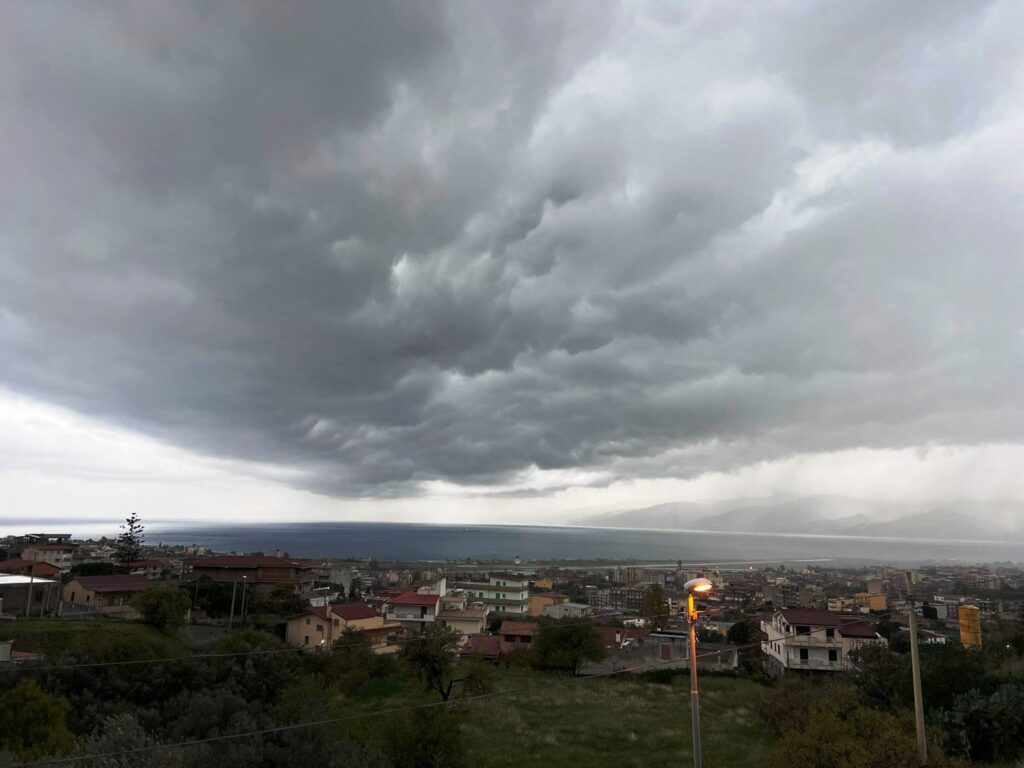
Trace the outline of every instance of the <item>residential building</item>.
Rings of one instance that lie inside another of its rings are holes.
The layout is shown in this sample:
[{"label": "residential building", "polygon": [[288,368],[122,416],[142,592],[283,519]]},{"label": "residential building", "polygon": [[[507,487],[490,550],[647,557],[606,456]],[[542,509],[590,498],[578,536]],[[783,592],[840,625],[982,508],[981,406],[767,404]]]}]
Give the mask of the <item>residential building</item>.
[{"label": "residential building", "polygon": [[529,615],[529,581],[527,576],[520,574],[495,572],[489,574],[487,581],[474,581],[456,582],[455,587],[464,590],[472,601],[481,603],[491,612],[503,614],[524,616]]},{"label": "residential building", "polygon": [[41,561],[53,564],[63,572],[69,572],[73,563],[73,556],[77,546],[66,541],[65,543],[26,543],[21,547],[20,559]]},{"label": "residential building", "polygon": [[164,561],[157,559],[145,559],[132,562],[129,568],[130,574],[142,576],[150,580],[158,580],[162,578],[165,571],[170,569]]},{"label": "residential building", "polygon": [[590,615],[591,609],[588,604],[571,602],[562,602],[548,605],[543,610],[542,615],[557,619],[568,618],[566,617],[580,618],[585,617]]},{"label": "residential building", "polygon": [[558,593],[530,593],[528,601],[528,615],[537,616],[543,615],[545,607],[563,602],[568,602],[569,596]]},{"label": "residential building", "polygon": [[366,633],[374,653],[390,653],[398,650],[397,638],[403,633],[402,626],[395,622],[387,622],[370,607],[362,603],[349,603],[335,602],[327,605],[309,606],[300,614],[289,618],[286,622],[285,639],[291,646],[317,650],[340,642],[348,629]]},{"label": "residential building", "polygon": [[193,580],[200,580],[206,578],[219,583],[229,583],[246,584],[248,588],[265,597],[269,595],[278,584],[291,584],[298,595],[305,596],[311,592],[314,584],[314,567],[309,561],[259,555],[227,555],[196,559],[190,562]]},{"label": "residential building", "polygon": [[854,599],[860,611],[883,612],[887,610],[887,600],[885,595],[877,593],[863,592],[854,595]]},{"label": "residential building", "polygon": [[500,635],[480,634],[475,634],[467,637],[465,643],[459,651],[461,657],[496,662],[502,654],[501,648],[502,644],[502,639]]},{"label": "residential building", "polygon": [[538,622],[522,621],[503,621],[499,630],[501,652],[503,656],[516,650],[528,651],[532,648],[534,638],[539,632],[540,626]]},{"label": "residential building", "polygon": [[0,562],[0,573],[6,574],[32,576],[49,579],[59,579],[62,570],[57,566],[48,562],[28,560],[22,558],[8,559]]},{"label": "residential building", "polygon": [[815,671],[839,671],[852,669],[851,653],[867,644],[885,644],[885,640],[878,635],[872,622],[859,615],[844,615],[816,609],[795,608],[776,611],[770,621],[761,621],[761,629],[768,637],[762,644],[762,650],[769,656],[769,669],[776,673],[792,669]]},{"label": "residential building", "polygon": [[60,594],[60,586],[59,581],[14,574],[0,574],[0,621],[19,616],[38,616],[56,610]]},{"label": "residential building", "polygon": [[81,576],[74,578],[65,585],[63,591],[63,603],[61,610],[63,615],[87,613],[96,613],[128,619],[138,618],[139,614],[131,605],[132,600],[140,593],[154,585],[143,576],[121,574],[102,576]]},{"label": "residential building", "polygon": [[417,632],[422,632],[427,625],[435,621],[440,611],[441,596],[437,594],[423,594],[416,592],[406,592],[391,599],[386,606],[386,616],[388,621],[396,622],[408,631]]}]

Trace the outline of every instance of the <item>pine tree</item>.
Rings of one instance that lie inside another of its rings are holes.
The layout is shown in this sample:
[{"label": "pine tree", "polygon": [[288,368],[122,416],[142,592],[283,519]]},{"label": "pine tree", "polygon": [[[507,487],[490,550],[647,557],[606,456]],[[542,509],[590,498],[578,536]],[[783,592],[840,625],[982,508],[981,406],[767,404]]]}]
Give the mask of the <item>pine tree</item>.
[{"label": "pine tree", "polygon": [[130,573],[132,564],[141,559],[141,553],[144,540],[144,528],[137,514],[134,511],[120,527],[122,531],[118,537],[116,547],[116,556],[118,564],[125,574]]}]

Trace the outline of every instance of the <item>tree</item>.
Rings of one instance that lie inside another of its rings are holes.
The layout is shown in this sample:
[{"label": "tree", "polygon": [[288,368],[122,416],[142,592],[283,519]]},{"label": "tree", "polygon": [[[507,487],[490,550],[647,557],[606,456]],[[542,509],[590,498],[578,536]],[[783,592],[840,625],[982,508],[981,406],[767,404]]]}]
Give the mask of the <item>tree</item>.
[{"label": "tree", "polygon": [[746,646],[757,642],[759,635],[759,631],[755,622],[749,619],[744,619],[734,623],[727,631],[726,638],[728,642],[737,645]]},{"label": "tree", "polygon": [[385,748],[393,768],[458,768],[465,765],[464,748],[459,717],[444,706],[414,711],[410,716],[390,718],[385,727]]},{"label": "tree", "polygon": [[401,651],[402,656],[422,681],[426,690],[439,693],[443,701],[448,701],[459,685],[463,691],[482,690],[486,684],[484,669],[476,665],[458,664],[457,656],[461,635],[457,630],[434,623],[420,634],[411,636],[404,641]]},{"label": "tree", "polygon": [[554,621],[542,622],[541,629],[536,639],[533,650],[533,662],[535,667],[542,670],[556,671],[576,675],[587,661],[595,662],[603,660],[606,653],[602,639],[591,623],[570,618]]},{"label": "tree", "polygon": [[117,562],[124,573],[130,573],[131,565],[140,559],[144,537],[144,528],[137,513],[133,512],[120,527],[122,531],[118,536],[115,550]]},{"label": "tree", "polygon": [[660,630],[667,626],[669,615],[669,606],[662,586],[658,584],[653,584],[644,592],[643,607],[643,615],[655,629]]},{"label": "tree", "polygon": [[[810,768],[914,768],[917,764],[913,718],[907,710],[896,714],[868,708],[859,703],[856,690],[847,685],[831,685],[810,702],[803,717],[784,720],[782,736],[769,753],[766,765],[770,768],[789,768],[794,765]],[[929,748],[930,764],[935,768],[952,764],[933,743]]]},{"label": "tree", "polygon": [[185,618],[191,602],[189,595],[185,590],[175,586],[153,586],[140,593],[133,601],[133,605],[142,615],[142,621],[166,632],[185,624]]},{"label": "tree", "polygon": [[[101,735],[92,736],[86,741],[84,752],[88,755],[103,755],[108,753],[151,748],[159,745],[143,728],[133,714],[124,713],[109,717],[104,722]],[[180,768],[184,763],[183,752],[179,749],[152,749],[139,755],[93,757],[80,763],[86,768],[166,768]]]},{"label": "tree", "polygon": [[289,583],[283,582],[274,586],[268,598],[268,607],[273,611],[283,616],[287,616],[301,613],[305,609],[305,604],[301,597],[297,594],[293,585]]},{"label": "tree", "polygon": [[21,761],[34,761],[49,755],[57,755],[69,753],[75,747],[75,739],[65,722],[71,706],[66,699],[50,695],[43,691],[35,681],[26,679],[0,696],[0,752],[6,751],[13,752]]}]

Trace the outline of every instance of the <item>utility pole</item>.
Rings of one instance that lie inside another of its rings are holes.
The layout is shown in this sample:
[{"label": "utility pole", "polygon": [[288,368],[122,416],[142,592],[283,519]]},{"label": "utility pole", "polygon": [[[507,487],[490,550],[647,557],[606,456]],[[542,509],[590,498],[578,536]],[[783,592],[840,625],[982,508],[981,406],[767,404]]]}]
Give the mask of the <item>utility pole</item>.
[{"label": "utility pole", "polygon": [[242,576],[243,581],[243,585],[241,605],[241,623],[244,628],[245,624],[246,602],[246,597],[247,575]]},{"label": "utility pole", "polygon": [[31,601],[34,582],[34,577],[38,555],[38,550],[34,550],[32,564],[30,568],[29,582],[27,592],[25,604],[25,618],[31,618]]},{"label": "utility pole", "polygon": [[928,767],[927,746],[925,728],[919,653],[918,646],[917,621],[915,602],[914,576],[912,571],[905,571],[909,604],[909,622],[914,702],[918,763],[923,768]]},{"label": "utility pole", "polygon": [[228,629],[232,628],[233,622],[235,603],[235,598],[237,586],[237,582],[233,582],[232,589],[232,595]]}]

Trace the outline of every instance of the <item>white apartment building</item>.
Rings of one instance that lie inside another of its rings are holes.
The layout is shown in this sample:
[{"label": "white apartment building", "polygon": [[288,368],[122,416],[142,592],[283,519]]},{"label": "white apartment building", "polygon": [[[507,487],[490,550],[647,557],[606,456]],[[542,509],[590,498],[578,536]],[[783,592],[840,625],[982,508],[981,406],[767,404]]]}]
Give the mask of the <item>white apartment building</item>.
[{"label": "white apartment building", "polygon": [[872,623],[861,616],[838,614],[816,609],[791,608],[777,611],[770,621],[761,621],[761,630],[768,636],[762,643],[762,650],[768,655],[770,671],[779,673],[789,670],[824,671],[841,671],[852,669],[851,653],[867,644],[885,644],[886,640],[878,635]]},{"label": "white apartment building", "polygon": [[509,615],[529,615],[529,581],[526,575],[500,572],[488,574],[488,581],[470,582],[457,582],[454,586],[465,591],[471,603],[481,603],[491,612]]}]

